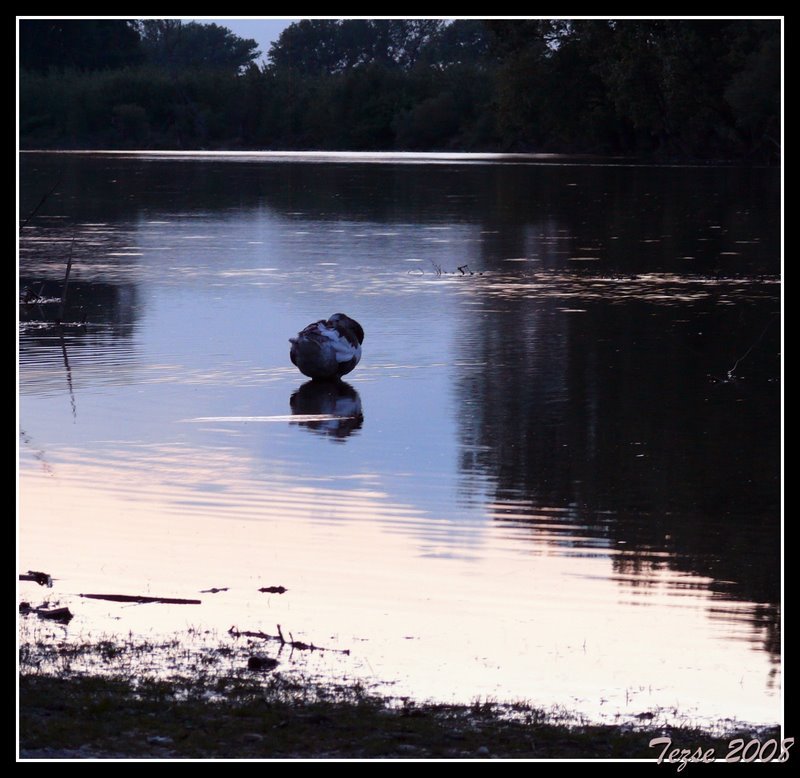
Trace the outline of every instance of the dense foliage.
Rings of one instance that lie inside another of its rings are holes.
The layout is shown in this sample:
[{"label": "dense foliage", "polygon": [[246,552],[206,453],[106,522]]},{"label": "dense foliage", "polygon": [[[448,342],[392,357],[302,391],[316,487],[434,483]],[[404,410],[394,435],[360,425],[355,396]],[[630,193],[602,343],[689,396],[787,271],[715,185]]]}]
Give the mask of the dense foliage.
[{"label": "dense foliage", "polygon": [[483,150],[636,154],[669,158],[739,158],[775,162],[780,154],[782,24],[777,20],[456,20],[355,20],[304,20],[287,27],[260,64],[256,41],[241,39],[219,25],[164,21],[21,20],[20,25],[20,136],[22,147],[189,148]]}]

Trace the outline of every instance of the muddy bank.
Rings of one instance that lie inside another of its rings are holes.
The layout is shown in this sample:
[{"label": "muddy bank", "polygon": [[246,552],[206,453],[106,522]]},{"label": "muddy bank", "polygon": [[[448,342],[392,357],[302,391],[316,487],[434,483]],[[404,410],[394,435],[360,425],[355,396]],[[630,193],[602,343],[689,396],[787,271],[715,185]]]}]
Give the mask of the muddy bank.
[{"label": "muddy bank", "polygon": [[[134,683],[117,679],[90,677],[61,678],[23,675],[20,680],[20,759],[224,759],[573,759],[656,759],[658,750],[648,746],[653,737],[671,736],[676,748],[713,748],[721,755],[727,753],[730,737],[711,737],[701,730],[681,729],[671,733],[663,729],[603,726],[568,726],[558,723],[551,712],[489,704],[466,706],[416,704],[377,697],[357,688],[311,689],[276,675],[266,685],[260,680],[218,683],[216,689],[183,687],[165,682]],[[756,735],[765,741],[779,732],[743,733],[747,740]]]}]

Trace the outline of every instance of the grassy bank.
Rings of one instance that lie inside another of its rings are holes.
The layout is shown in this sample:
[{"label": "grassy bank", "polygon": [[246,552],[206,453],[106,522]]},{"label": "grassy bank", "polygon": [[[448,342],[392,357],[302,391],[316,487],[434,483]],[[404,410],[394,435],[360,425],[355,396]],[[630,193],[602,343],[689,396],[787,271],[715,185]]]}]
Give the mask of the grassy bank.
[{"label": "grassy bank", "polygon": [[[353,679],[353,667],[348,653],[317,648],[305,643],[281,641],[262,633],[217,632],[192,628],[154,640],[136,636],[91,636],[23,609],[19,625],[19,759],[551,759],[656,759],[662,748],[650,748],[650,740],[668,734],[675,748],[712,748],[723,757],[736,728],[734,722],[719,722],[712,731],[674,724],[676,711],[649,711],[616,726],[591,725],[578,714],[558,707],[543,709],[523,701],[510,704],[480,700],[465,705],[441,704],[394,696]],[[745,742],[781,737],[775,732],[743,732]]]},{"label": "grassy bank", "polygon": [[[467,706],[402,704],[370,695],[357,687],[309,688],[275,674],[268,680],[232,680],[209,689],[198,686],[187,691],[172,683],[151,681],[136,686],[120,678],[32,676],[23,675],[20,680],[20,757],[208,759],[280,759],[284,758],[349,759],[469,759],[478,758],[543,759],[583,758],[655,759],[661,749],[649,748],[650,738],[663,736],[663,730],[634,731],[628,727],[596,726],[572,727],[555,722],[548,714],[516,705],[516,710],[493,704]],[[675,748],[712,748],[725,755],[729,738],[711,738],[703,731],[683,729],[670,734]]]},{"label": "grassy bank", "polygon": [[[561,709],[543,710],[524,703],[509,705],[480,701],[467,706],[424,703],[381,695],[354,681],[325,682],[304,674],[291,654],[268,655],[263,641],[238,642],[234,644],[191,646],[195,632],[159,643],[108,639],[71,642],[54,630],[23,628],[20,646],[19,707],[19,758],[140,759],[655,759],[662,748],[650,748],[650,739],[668,734],[675,748],[711,748],[724,757],[731,737],[722,725],[712,733],[687,727],[667,729],[654,715],[618,726],[594,726]],[[763,742],[780,734],[744,732],[745,743],[756,735]]]}]

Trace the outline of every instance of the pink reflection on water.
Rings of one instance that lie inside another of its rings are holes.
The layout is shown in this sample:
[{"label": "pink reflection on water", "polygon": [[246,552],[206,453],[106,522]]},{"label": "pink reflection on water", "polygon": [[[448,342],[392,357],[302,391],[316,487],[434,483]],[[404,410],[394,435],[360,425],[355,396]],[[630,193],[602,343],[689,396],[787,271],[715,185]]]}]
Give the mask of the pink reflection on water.
[{"label": "pink reflection on water", "polygon": [[[274,634],[277,623],[300,639],[353,652],[338,663],[340,672],[372,681],[393,682],[390,692],[425,699],[468,701],[478,699],[529,700],[544,706],[563,705],[596,720],[660,709],[681,721],[732,716],[761,723],[780,720],[779,684],[765,652],[757,653],[740,637],[747,624],[727,602],[722,617],[708,618],[714,603],[705,579],[677,572],[655,562],[638,576],[613,573],[612,561],[623,549],[580,547],[579,535],[565,545],[558,510],[544,511],[540,531],[488,521],[465,531],[385,492],[377,474],[300,483],[291,473],[277,474],[267,483],[255,478],[253,463],[239,450],[146,446],[117,458],[96,459],[64,451],[47,471],[32,460],[23,461],[20,477],[20,568],[46,570],[56,578],[55,594],[67,600],[77,617],[68,630],[92,634],[140,632],[168,635],[191,624],[225,633],[230,626]],[[202,606],[127,606],[86,601],[75,595],[95,592],[202,598]],[[281,596],[260,594],[259,587],[282,585],[289,590]],[[228,588],[215,595],[197,593],[210,587]]]}]

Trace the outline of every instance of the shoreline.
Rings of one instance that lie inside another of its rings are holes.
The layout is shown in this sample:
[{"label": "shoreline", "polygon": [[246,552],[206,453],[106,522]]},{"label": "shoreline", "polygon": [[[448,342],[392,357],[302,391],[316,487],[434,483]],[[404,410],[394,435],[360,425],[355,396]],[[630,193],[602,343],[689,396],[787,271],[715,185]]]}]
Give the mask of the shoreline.
[{"label": "shoreline", "polygon": [[724,736],[712,736],[700,729],[662,727],[635,729],[629,724],[570,726],[551,720],[548,713],[531,709],[527,711],[489,703],[470,706],[407,703],[398,707],[392,701],[351,689],[332,690],[300,688],[278,675],[271,685],[238,686],[223,700],[211,702],[196,688],[188,699],[179,700],[168,682],[156,682],[136,689],[121,679],[90,677],[21,676],[20,680],[19,759],[138,760],[509,760],[618,759],[657,760],[666,737],[672,749],[728,754],[737,735],[747,743],[756,740],[764,747],[771,739],[780,744],[780,729],[733,731]]},{"label": "shoreline", "polygon": [[671,748],[690,753],[712,749],[721,759],[731,751],[733,737],[759,742],[758,753],[772,740],[777,744],[774,760],[782,753],[780,728],[751,726],[731,720],[720,721],[714,728],[670,724],[659,720],[658,712],[643,714],[618,724],[593,724],[562,708],[544,709],[523,702],[509,703],[477,700],[471,704],[442,704],[380,694],[353,680],[324,681],[285,667],[249,644],[235,651],[218,647],[190,653],[180,642],[135,645],[100,638],[77,647],[54,640],[21,640],[18,689],[18,760],[262,760],[561,760],[566,759],[657,760],[667,737]]}]

